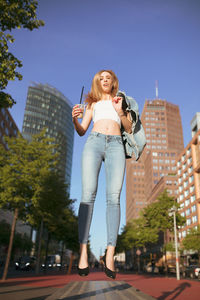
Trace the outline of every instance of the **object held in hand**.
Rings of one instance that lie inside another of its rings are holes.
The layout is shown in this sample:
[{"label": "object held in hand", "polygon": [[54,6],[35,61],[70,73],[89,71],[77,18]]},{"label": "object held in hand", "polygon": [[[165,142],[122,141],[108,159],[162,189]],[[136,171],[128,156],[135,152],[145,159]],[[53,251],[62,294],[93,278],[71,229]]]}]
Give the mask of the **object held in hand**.
[{"label": "object held in hand", "polygon": [[76,104],[77,108],[81,111],[77,117],[78,118],[83,118],[84,108],[85,110],[85,105],[83,104]]}]

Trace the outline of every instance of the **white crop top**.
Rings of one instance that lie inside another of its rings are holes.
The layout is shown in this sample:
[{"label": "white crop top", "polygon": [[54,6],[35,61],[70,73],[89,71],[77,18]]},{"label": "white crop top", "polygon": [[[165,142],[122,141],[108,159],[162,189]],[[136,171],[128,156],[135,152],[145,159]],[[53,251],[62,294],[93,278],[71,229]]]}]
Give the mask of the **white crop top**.
[{"label": "white crop top", "polygon": [[108,119],[116,121],[120,126],[121,128],[121,121],[117,113],[112,104],[112,100],[101,100],[96,103],[95,103],[93,111],[93,121],[94,123],[102,119]]}]

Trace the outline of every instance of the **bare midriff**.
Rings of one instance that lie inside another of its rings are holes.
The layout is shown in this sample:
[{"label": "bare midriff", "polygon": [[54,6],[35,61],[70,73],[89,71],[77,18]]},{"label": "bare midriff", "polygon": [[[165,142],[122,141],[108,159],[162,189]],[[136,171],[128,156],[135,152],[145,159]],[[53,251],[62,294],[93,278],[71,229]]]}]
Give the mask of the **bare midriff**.
[{"label": "bare midriff", "polygon": [[108,119],[101,119],[94,123],[94,125],[92,131],[94,132],[98,132],[107,135],[121,135],[120,127],[118,123],[115,121]]}]

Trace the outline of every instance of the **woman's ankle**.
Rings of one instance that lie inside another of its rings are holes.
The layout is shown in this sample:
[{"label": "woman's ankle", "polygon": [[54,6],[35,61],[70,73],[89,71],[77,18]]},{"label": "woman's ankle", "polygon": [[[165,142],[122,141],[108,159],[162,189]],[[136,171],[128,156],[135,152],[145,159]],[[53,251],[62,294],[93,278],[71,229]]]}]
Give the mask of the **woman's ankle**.
[{"label": "woman's ankle", "polygon": [[80,253],[79,264],[79,268],[84,268],[88,267],[88,258],[87,249],[87,245],[85,244],[80,244]]}]

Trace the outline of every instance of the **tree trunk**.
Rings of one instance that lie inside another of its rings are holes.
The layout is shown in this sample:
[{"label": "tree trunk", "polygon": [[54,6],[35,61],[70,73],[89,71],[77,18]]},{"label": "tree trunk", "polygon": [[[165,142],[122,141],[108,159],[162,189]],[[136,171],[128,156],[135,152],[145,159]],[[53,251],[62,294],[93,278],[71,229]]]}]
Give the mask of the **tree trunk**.
[{"label": "tree trunk", "polygon": [[73,257],[73,252],[71,252],[70,261],[68,271],[67,275],[68,274],[69,276],[71,273],[71,272],[73,261],[74,255]]},{"label": "tree trunk", "polygon": [[164,262],[165,276],[169,275],[168,274],[168,268],[167,253],[166,245],[167,243],[167,231],[165,231],[164,234],[164,239],[165,253],[165,264]]},{"label": "tree trunk", "polygon": [[14,212],[13,222],[12,225],[10,237],[8,251],[5,265],[4,269],[3,278],[2,276],[2,281],[5,281],[7,276],[9,263],[10,263],[10,259],[12,250],[14,235],[15,231],[16,223],[18,216],[18,208],[16,208]]},{"label": "tree trunk", "polygon": [[45,268],[44,269],[46,273],[48,267],[47,264],[48,258],[47,260],[48,256],[48,250],[50,239],[50,235],[48,231],[47,236],[46,248],[45,257]]},{"label": "tree trunk", "polygon": [[61,260],[60,265],[61,263],[60,270],[62,270],[63,261],[64,249],[64,242],[62,242],[62,246],[61,255]]},{"label": "tree trunk", "polygon": [[43,220],[42,218],[40,226],[39,239],[38,244],[37,257],[36,268],[36,272],[34,273],[39,274],[40,266],[40,259],[41,245],[43,230]]}]

